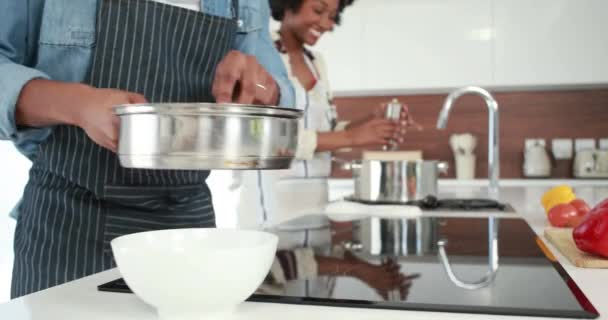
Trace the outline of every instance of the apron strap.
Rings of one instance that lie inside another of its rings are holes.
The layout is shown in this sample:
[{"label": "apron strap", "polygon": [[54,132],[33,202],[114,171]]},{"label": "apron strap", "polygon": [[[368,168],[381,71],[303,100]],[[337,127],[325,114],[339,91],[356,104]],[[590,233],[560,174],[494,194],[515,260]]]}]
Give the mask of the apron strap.
[{"label": "apron strap", "polygon": [[238,20],[239,18],[239,0],[233,0],[231,1],[233,14],[235,20]]}]

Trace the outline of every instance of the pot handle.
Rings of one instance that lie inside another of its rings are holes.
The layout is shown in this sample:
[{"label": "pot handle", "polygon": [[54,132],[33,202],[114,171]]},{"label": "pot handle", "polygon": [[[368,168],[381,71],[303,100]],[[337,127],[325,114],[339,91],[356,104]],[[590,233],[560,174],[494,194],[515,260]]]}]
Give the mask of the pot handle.
[{"label": "pot handle", "polygon": [[357,170],[361,168],[361,161],[359,160],[353,160],[351,161],[332,156],[330,161],[340,164],[340,169],[343,170],[349,171],[353,171]]},{"label": "pot handle", "polygon": [[363,250],[363,244],[357,241],[344,241],[342,244],[344,249],[351,251],[359,252]]},{"label": "pot handle", "polygon": [[448,162],[442,161],[441,161],[437,163],[437,169],[441,175],[442,174],[446,175],[448,174],[449,166]]}]

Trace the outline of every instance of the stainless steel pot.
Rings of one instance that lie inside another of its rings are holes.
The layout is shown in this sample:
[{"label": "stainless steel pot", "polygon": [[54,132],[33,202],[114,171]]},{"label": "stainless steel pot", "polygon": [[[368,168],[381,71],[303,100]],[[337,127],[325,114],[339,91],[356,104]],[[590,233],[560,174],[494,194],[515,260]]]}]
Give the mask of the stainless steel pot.
[{"label": "stainless steel pot", "polygon": [[298,120],[304,114],[300,110],[248,105],[201,103],[185,103],[183,104],[146,104],[117,106],[114,110],[120,119],[120,132],[118,154],[122,166],[132,168],[167,169],[288,169],[294,156],[298,138]]},{"label": "stainless steel pot", "polygon": [[440,173],[447,173],[448,167],[448,163],[431,160],[405,161],[362,160],[351,165],[355,187],[353,199],[371,202],[388,203],[401,203],[413,200],[419,200],[429,195],[437,196],[437,180]]}]

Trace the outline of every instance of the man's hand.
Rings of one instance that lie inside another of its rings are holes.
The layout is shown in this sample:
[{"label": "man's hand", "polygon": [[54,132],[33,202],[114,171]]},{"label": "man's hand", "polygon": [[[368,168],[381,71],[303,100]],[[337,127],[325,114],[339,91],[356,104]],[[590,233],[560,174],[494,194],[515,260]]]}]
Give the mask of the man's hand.
[{"label": "man's hand", "polygon": [[218,65],[212,87],[212,93],[218,103],[230,103],[272,105],[277,105],[279,101],[279,88],[277,84],[270,74],[260,65],[255,57],[233,50],[228,53]]},{"label": "man's hand", "polygon": [[17,108],[15,116],[17,124],[30,127],[42,127],[65,124],[81,127],[94,142],[114,152],[117,151],[119,124],[119,118],[113,113],[113,107],[124,104],[145,103],[146,99],[142,95],[125,91],[112,89],[98,89],[84,84],[63,82],[43,79],[35,79],[28,82],[22,90],[17,103]]},{"label": "man's hand", "polygon": [[146,103],[146,99],[142,95],[126,91],[111,89],[100,89],[89,87],[83,90],[81,97],[82,107],[76,119],[75,125],[80,126],[94,142],[116,153],[118,144],[118,137],[120,122],[119,118],[113,113],[113,107],[124,104]]}]

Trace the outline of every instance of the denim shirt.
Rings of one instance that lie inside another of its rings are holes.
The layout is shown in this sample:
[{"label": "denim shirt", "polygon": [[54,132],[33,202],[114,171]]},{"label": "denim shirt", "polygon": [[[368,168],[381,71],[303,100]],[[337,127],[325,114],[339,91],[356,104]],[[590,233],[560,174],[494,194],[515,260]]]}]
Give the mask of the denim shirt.
[{"label": "denim shirt", "polygon": [[[15,113],[16,103],[23,86],[32,79],[41,78],[70,82],[82,82],[90,65],[95,41],[95,27],[98,0],[0,0],[0,140],[12,140],[19,151],[31,160],[35,157],[38,146],[47,138],[51,131],[50,127],[42,128],[26,128],[18,127],[15,122]],[[294,107],[294,93],[283,64],[272,42],[268,28],[269,16],[268,0],[240,0],[239,9],[238,31],[233,48],[250,55],[254,55],[262,66],[272,75],[280,88],[281,98],[280,105],[284,107]],[[218,16],[229,17],[233,16],[230,0],[203,0],[201,4],[202,12]]]}]

